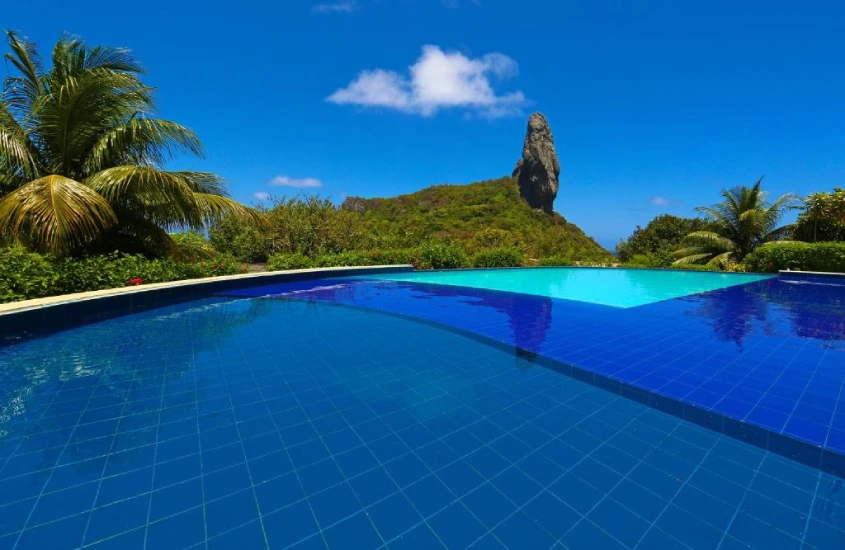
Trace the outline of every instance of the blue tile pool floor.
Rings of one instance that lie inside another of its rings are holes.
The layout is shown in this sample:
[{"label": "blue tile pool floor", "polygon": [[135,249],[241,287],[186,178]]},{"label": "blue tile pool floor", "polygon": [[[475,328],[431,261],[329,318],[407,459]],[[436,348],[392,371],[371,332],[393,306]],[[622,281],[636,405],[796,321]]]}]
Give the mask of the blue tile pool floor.
[{"label": "blue tile pool floor", "polygon": [[337,280],[292,287],[286,286],[251,289],[245,293],[255,295],[280,293],[305,299],[358,306],[423,319],[476,334],[565,363],[665,399],[668,410],[672,405],[689,406],[690,415],[704,416],[708,425],[732,421],[731,430],[744,432],[743,436],[777,448],[812,465],[824,465],[829,471],[845,474],[845,285],[842,281],[807,281],[780,277],[626,309],[552,298],[443,285],[379,280]]},{"label": "blue tile pool floor", "polygon": [[525,358],[443,329],[379,313],[301,300],[220,298],[129,315],[0,348],[0,548],[382,548],[845,548],[845,491],[843,479],[685,421],[537,365]]}]

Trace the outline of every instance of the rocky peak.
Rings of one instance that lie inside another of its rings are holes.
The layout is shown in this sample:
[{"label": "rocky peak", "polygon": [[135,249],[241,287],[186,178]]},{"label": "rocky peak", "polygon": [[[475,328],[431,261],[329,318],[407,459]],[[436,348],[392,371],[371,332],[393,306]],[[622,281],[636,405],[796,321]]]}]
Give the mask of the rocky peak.
[{"label": "rocky peak", "polygon": [[560,167],[550,127],[544,115],[536,111],[529,118],[521,159],[517,163],[513,172],[513,177],[517,178],[521,195],[533,209],[541,209],[550,215],[553,211],[553,202],[558,192]]}]

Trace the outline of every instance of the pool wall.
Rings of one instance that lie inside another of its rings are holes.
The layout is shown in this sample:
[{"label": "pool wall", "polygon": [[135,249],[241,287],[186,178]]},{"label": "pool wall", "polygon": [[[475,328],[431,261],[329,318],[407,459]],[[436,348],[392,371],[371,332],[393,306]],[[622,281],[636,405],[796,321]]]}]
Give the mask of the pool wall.
[{"label": "pool wall", "polygon": [[412,265],[349,267],[296,270],[238,275],[178,281],[81,293],[8,303],[0,305],[0,347],[12,344],[23,338],[41,336],[65,329],[118,316],[212,296],[229,290],[248,288],[270,284],[355,275],[396,273],[412,271]]}]

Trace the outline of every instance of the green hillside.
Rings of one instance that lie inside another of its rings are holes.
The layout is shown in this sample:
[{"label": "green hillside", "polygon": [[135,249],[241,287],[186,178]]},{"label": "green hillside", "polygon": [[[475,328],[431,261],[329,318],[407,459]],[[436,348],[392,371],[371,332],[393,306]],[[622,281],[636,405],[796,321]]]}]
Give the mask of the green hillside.
[{"label": "green hillside", "polygon": [[[509,240],[524,250],[529,258],[565,257],[577,261],[611,261],[610,254],[574,224],[568,222],[559,214],[550,215],[531,209],[520,196],[516,179],[506,177],[464,185],[436,185],[413,193],[391,198],[362,199],[358,198],[347,199],[344,207],[364,212],[365,223],[373,233],[379,235],[404,234],[408,240],[436,237],[461,241],[470,249],[485,246],[510,245]],[[484,242],[501,240],[506,242]]]}]

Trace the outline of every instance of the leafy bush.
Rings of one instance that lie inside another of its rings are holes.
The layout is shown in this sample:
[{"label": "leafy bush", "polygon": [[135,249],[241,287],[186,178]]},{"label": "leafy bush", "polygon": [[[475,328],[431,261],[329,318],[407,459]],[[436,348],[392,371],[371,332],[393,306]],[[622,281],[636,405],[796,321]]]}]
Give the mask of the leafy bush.
[{"label": "leafy bush", "polygon": [[671,267],[675,269],[695,271],[700,271],[719,272],[723,270],[719,267],[714,265],[706,264],[678,264]]},{"label": "leafy bush", "polygon": [[766,272],[775,272],[786,269],[793,270],[833,272],[845,273],[845,242],[829,242],[813,243],[791,242],[775,242],[763,245],[759,247],[745,258],[744,264],[749,271]]},{"label": "leafy bush", "polygon": [[540,266],[545,266],[549,267],[560,266],[565,267],[575,265],[569,257],[552,256],[550,257],[542,258],[538,261]]},{"label": "leafy bush", "polygon": [[[711,229],[711,224],[705,220],[694,218],[683,218],[671,215],[659,215],[650,221],[646,227],[637,226],[631,236],[617,244],[617,253],[621,261],[629,263],[634,262],[639,266],[646,267],[669,267],[674,259],[673,253],[680,247],[683,239],[691,232]],[[644,256],[649,258],[648,265],[642,265],[642,260],[638,261],[633,260],[635,256]]]},{"label": "leafy bush", "polygon": [[247,223],[235,216],[228,216],[213,224],[209,230],[209,239],[214,248],[224,253],[230,254],[239,261],[246,263],[255,263],[266,262],[273,249],[271,235],[265,226],[259,222]]},{"label": "leafy bush", "polygon": [[372,265],[395,265],[400,264],[404,265],[408,264],[416,266],[419,264],[420,250],[415,248],[403,248],[397,249],[378,250],[371,252]]},{"label": "leafy bush", "polygon": [[270,271],[294,269],[351,266],[386,265],[405,264],[418,265],[419,251],[415,249],[396,249],[394,250],[381,250],[369,252],[357,251],[321,254],[313,257],[309,257],[302,254],[276,254],[270,257],[264,270]]},{"label": "leafy bush", "polygon": [[469,243],[470,250],[478,251],[490,249],[497,249],[504,248],[518,250],[522,250],[525,246],[521,237],[509,231],[496,228],[484,228],[474,234]]},{"label": "leafy bush", "polygon": [[373,259],[369,253],[364,252],[348,251],[350,252],[330,253],[320,254],[313,258],[313,267],[331,267],[354,266],[360,266],[373,265]]},{"label": "leafy bush", "polygon": [[312,259],[300,253],[292,254],[275,254],[269,257],[268,261],[264,269],[267,271],[273,271],[310,268],[315,265]]},{"label": "leafy bush", "polygon": [[469,260],[464,249],[458,244],[443,242],[430,242],[420,246],[418,267],[422,269],[451,269],[465,267],[469,266]]},{"label": "leafy bush", "polygon": [[494,248],[494,249],[482,251],[475,254],[472,259],[472,265],[477,268],[517,267],[523,264],[523,255],[519,251],[509,248]]},{"label": "leafy bush", "polygon": [[800,240],[810,242],[839,241],[845,240],[845,189],[837,187],[832,193],[822,192],[812,194],[807,197],[794,229],[794,237]]},{"label": "leafy bush", "polygon": [[347,210],[335,205],[327,198],[301,195],[295,197],[275,199],[271,207],[258,207],[264,216],[253,224],[245,224],[242,219],[232,216],[215,223],[209,230],[210,239],[217,249],[234,254],[244,262],[261,262],[276,254],[301,254],[312,257],[324,254],[332,254],[350,250],[364,250],[371,243],[360,213]]},{"label": "leafy bush", "polygon": [[173,242],[171,254],[176,260],[193,262],[212,259],[220,255],[220,254],[209,241],[201,234],[197,232],[190,231],[170,234],[170,237]]},{"label": "leafy bush", "polygon": [[0,303],[48,296],[55,293],[58,276],[51,261],[46,257],[34,253],[30,253],[21,247],[0,249]]},{"label": "leafy bush", "polygon": [[244,268],[233,258],[219,255],[213,259],[201,262],[181,262],[171,259],[149,259],[141,255],[127,255],[115,253],[78,259],[59,259],[28,252],[20,248],[0,249],[0,302],[4,302],[126,286],[130,280],[140,279],[139,284],[143,284],[242,273]]},{"label": "leafy bush", "polygon": [[661,258],[649,253],[650,254],[635,254],[627,261],[622,265],[625,267],[640,268],[655,268],[666,267],[669,265]]}]

